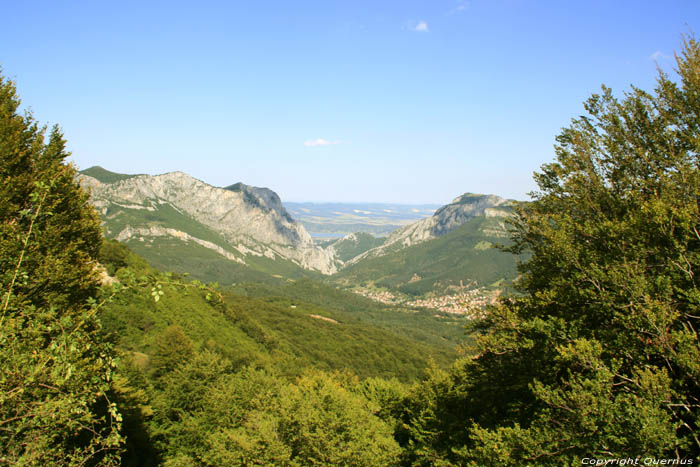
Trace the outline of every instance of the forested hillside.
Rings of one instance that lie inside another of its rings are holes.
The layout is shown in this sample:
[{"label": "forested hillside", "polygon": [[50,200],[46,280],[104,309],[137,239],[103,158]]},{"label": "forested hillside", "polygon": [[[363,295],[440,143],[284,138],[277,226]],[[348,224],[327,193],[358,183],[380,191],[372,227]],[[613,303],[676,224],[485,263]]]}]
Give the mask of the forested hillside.
[{"label": "forested hillside", "polygon": [[[378,458],[376,465],[392,461],[400,451],[392,435],[391,418],[377,416],[382,397],[399,398],[409,383],[420,377],[431,360],[445,368],[454,357],[454,346],[465,339],[462,321],[445,317],[441,322],[431,315],[407,316],[405,312],[377,308],[373,302],[308,281],[278,289],[253,284],[230,291],[153,269],[124,246],[114,241],[105,241],[99,259],[113,277],[101,291],[103,332],[121,355],[114,384],[115,396],[125,415],[126,465],[151,465],[155,462],[218,465],[262,458],[274,463],[287,461],[293,446],[308,443],[307,450],[323,449],[325,462],[338,463],[342,459]],[[301,464],[320,461],[312,452],[294,457]],[[328,425],[337,425],[337,432],[320,437]],[[263,447],[274,442],[277,449],[269,452]],[[309,426],[296,426],[301,416]],[[328,400],[331,405],[318,405],[317,400]],[[408,320],[394,330],[391,324]],[[420,325],[431,323],[433,328],[420,329]],[[348,438],[341,445],[335,437]]]},{"label": "forested hillside", "polygon": [[268,287],[262,284],[242,285],[234,289],[220,289],[217,285],[185,280],[181,276],[156,271],[122,245],[113,241],[105,241],[100,258],[101,263],[114,272],[114,286],[104,286],[102,293],[111,298],[103,307],[101,316],[105,333],[115,336],[119,349],[141,353],[146,357],[152,353],[157,336],[170,325],[179,325],[198,348],[209,346],[224,357],[241,366],[264,361],[281,368],[289,375],[298,375],[307,368],[334,370],[348,369],[360,376],[383,376],[412,380],[421,375],[431,357],[443,367],[455,356],[454,347],[467,339],[462,327],[464,320],[447,316],[439,319],[428,313],[409,312],[378,306],[372,301],[307,280],[282,287]]}]

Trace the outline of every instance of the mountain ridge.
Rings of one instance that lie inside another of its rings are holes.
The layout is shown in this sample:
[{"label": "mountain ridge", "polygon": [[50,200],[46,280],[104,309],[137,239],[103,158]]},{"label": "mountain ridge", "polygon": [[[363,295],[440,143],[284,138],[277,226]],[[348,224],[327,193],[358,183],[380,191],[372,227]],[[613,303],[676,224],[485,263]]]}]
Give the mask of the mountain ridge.
[{"label": "mountain ridge", "polygon": [[[136,211],[156,212],[168,207],[185,217],[189,217],[219,236],[218,241],[212,242],[247,264],[246,258],[252,256],[264,256],[271,259],[278,257],[292,262],[302,268],[319,271],[324,274],[331,274],[336,271],[335,259],[327,251],[315,246],[308,232],[287,213],[277,195],[271,190],[240,184],[238,191],[215,187],[179,171],[152,176],[140,175],[105,183],[82,172],[79,176],[79,183],[90,190],[92,203],[104,217],[107,235],[129,241],[135,234],[144,241],[147,236],[165,236],[187,238],[185,230],[181,235],[168,229],[166,222],[155,214],[143,216],[131,216],[132,220],[146,225],[133,225],[129,223],[129,215]],[[111,230],[115,217],[127,218],[117,233]],[[199,240],[208,241],[191,234]]]},{"label": "mountain ridge", "polygon": [[[501,265],[488,278],[490,282],[511,277],[510,264],[491,253],[478,253],[487,249],[499,238],[508,237],[505,220],[511,213],[512,201],[493,195],[465,193],[435,211],[433,215],[396,229],[387,237],[379,238],[367,233],[358,232],[316,245],[302,224],[290,215],[279,196],[271,189],[251,186],[240,182],[222,188],[213,186],[179,171],[155,175],[127,175],[113,173],[101,168],[89,168],[80,174],[80,183],[91,190],[91,200],[102,216],[106,235],[126,243],[158,267],[175,271],[193,273],[193,277],[227,283],[262,278],[245,273],[250,268],[281,280],[302,277],[309,271],[337,278],[340,284],[348,285],[346,279],[354,277],[366,281],[398,285],[407,290],[423,291],[446,278],[469,281],[479,276],[481,285],[487,277],[476,273],[469,273],[469,262],[494,261]],[[449,240],[420,249],[411,248],[455,233]],[[395,268],[411,263],[414,276],[407,278]],[[413,254],[432,256],[420,260],[424,266],[417,266]],[[468,246],[460,239],[455,237],[469,236]],[[459,230],[461,226],[470,222],[472,227]],[[439,275],[438,267],[447,268]],[[105,181],[85,174],[92,173]],[[406,249],[406,254],[395,255]],[[366,267],[355,268],[367,262]]]},{"label": "mountain ridge", "polygon": [[[503,198],[496,195],[486,195],[470,193],[466,193],[457,197],[449,204],[438,209],[433,216],[418,221],[396,230],[389,235],[384,243],[363,253],[348,261],[347,265],[355,264],[367,258],[378,257],[448,234],[471,219],[479,216],[492,217],[500,217],[507,218],[510,214],[508,208],[514,201]],[[496,236],[505,236],[505,225],[502,224],[503,232],[494,231],[490,233]]]}]

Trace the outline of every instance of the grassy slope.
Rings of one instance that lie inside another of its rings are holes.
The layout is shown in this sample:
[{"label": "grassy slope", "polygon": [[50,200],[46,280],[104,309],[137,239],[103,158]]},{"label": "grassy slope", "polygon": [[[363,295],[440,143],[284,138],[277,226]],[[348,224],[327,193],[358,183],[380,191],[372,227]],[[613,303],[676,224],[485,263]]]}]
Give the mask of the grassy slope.
[{"label": "grassy slope", "polygon": [[170,237],[156,238],[152,243],[133,240],[126,244],[135,252],[147,259],[148,263],[155,268],[164,271],[189,274],[192,278],[207,282],[217,282],[223,285],[251,281],[272,284],[279,284],[283,281],[270,274],[230,260],[212,250],[192,242],[186,242]]},{"label": "grassy slope", "polygon": [[370,234],[361,232],[354,233],[357,239],[357,242],[342,238],[333,242],[333,245],[339,258],[345,262],[365,252],[372,248],[379,246],[384,243],[385,239],[383,238],[377,238]]},{"label": "grassy slope", "polygon": [[99,166],[94,166],[87,169],[80,171],[80,173],[94,178],[103,183],[112,183],[123,180],[135,177],[142,174],[131,175],[127,174],[121,174],[109,171]]},{"label": "grassy slope", "polygon": [[[127,271],[142,282],[122,292],[103,308],[101,318],[105,330],[113,335],[121,348],[150,355],[154,348],[155,337],[171,324],[179,324],[198,347],[212,348],[238,364],[272,365],[288,375],[298,374],[308,367],[327,369],[349,369],[361,376],[395,376],[406,381],[420,376],[430,358],[444,367],[455,357],[453,337],[441,339],[434,330],[418,331],[422,338],[411,337],[410,328],[429,321],[426,314],[413,321],[412,316],[397,311],[379,310],[366,300],[352,301],[354,296],[334,295],[336,289],[307,280],[282,288],[261,285],[229,291],[224,294],[225,302],[221,304],[206,300],[207,291],[155,271],[144,261],[115,242],[110,242],[111,252],[105,254],[101,261],[126,283]],[[441,322],[433,317],[433,326],[445,328],[445,334],[462,333],[457,324]],[[151,289],[160,282],[164,293],[157,303],[151,296]],[[382,314],[386,317],[384,325],[374,325],[369,317]],[[392,329],[392,319],[397,322],[406,317],[412,324]],[[257,287],[258,291],[280,291],[277,296],[250,292]],[[309,316],[317,315],[335,319],[335,323]]]},{"label": "grassy slope", "polygon": [[150,226],[159,226],[179,230],[187,233],[194,237],[213,243],[231,252],[236,253],[221,235],[197,221],[190,216],[179,211],[169,204],[155,204],[152,211],[144,209],[134,209],[111,205],[105,215],[105,224],[110,234],[116,235],[128,225],[133,227]]},{"label": "grassy slope", "polygon": [[[516,277],[516,257],[494,248],[485,248],[490,244],[505,243],[507,239],[486,235],[480,230],[494,227],[501,219],[480,217],[471,220],[448,234],[438,238],[379,257],[365,259],[340,271],[335,277],[338,282],[349,285],[354,284],[368,284],[397,289],[405,293],[417,295],[425,293],[441,285],[458,285],[461,279],[465,283],[476,280],[479,286],[488,286],[502,279],[509,281]],[[415,275],[421,278],[416,281]]]}]

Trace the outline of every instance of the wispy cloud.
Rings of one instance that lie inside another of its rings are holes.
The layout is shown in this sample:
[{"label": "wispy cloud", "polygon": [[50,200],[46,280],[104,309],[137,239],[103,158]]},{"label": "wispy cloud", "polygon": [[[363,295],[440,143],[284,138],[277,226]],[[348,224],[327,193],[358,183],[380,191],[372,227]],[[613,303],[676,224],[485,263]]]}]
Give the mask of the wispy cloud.
[{"label": "wispy cloud", "polygon": [[655,61],[659,61],[658,60],[671,58],[670,56],[665,54],[660,51],[655,51],[648,57],[651,59]]},{"label": "wispy cloud", "polygon": [[457,3],[456,7],[449,12],[452,14],[459,13],[463,12],[467,10],[469,6],[469,2],[465,0],[458,0]]},{"label": "wispy cloud", "polygon": [[337,145],[342,143],[339,141],[329,141],[321,138],[317,138],[319,139],[305,141],[303,146],[310,147],[324,146],[333,145]]},{"label": "wispy cloud", "polygon": [[413,28],[413,30],[417,32],[429,32],[428,23],[422,20],[421,19]]}]

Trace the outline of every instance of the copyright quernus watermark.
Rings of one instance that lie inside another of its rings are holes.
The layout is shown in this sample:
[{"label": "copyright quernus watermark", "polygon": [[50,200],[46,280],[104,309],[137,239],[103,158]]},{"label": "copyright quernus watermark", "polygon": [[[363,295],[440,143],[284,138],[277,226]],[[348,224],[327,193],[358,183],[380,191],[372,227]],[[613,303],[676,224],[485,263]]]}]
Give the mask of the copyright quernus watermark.
[{"label": "copyright quernus watermark", "polygon": [[652,466],[665,465],[669,466],[680,465],[696,465],[693,459],[669,459],[649,457],[639,457],[615,458],[601,458],[585,457],[581,459],[581,464],[595,466],[631,466],[635,465],[642,466]]}]

